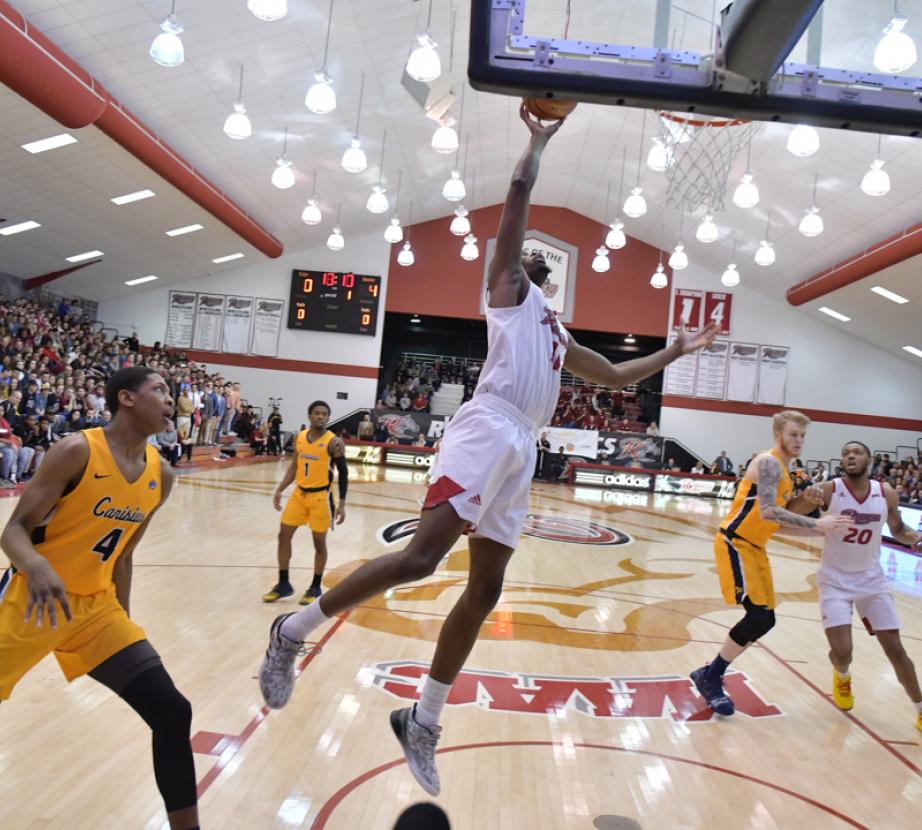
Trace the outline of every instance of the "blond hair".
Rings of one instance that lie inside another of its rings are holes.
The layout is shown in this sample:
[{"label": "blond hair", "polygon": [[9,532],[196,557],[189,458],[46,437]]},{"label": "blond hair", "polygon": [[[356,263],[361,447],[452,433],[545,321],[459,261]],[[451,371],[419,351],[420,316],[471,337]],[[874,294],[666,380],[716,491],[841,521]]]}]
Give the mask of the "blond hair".
[{"label": "blond hair", "polygon": [[793,422],[805,429],[810,424],[810,420],[807,416],[800,412],[795,410],[787,410],[776,413],[772,417],[772,425],[774,434],[783,432],[784,426],[787,422]]}]

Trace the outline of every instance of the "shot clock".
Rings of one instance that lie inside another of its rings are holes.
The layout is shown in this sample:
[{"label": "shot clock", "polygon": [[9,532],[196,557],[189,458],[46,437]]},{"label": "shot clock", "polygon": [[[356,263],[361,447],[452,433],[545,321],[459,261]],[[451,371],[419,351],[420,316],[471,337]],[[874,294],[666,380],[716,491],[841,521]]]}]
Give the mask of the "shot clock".
[{"label": "shot clock", "polygon": [[381,277],[355,274],[351,272],[329,272],[294,270],[292,276],[288,322],[288,329],[336,332],[374,336],[376,328]]}]

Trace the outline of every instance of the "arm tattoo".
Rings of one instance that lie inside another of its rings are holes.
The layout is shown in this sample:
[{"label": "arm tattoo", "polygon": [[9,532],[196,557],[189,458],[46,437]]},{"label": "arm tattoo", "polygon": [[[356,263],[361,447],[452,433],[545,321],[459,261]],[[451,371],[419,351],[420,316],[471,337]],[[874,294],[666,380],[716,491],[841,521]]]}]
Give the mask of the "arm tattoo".
[{"label": "arm tattoo", "polygon": [[763,518],[777,523],[784,526],[811,529],[816,527],[816,520],[807,516],[803,516],[778,506],[776,502],[778,485],[781,477],[780,463],[774,457],[765,457],[758,462],[758,495],[760,512]]}]

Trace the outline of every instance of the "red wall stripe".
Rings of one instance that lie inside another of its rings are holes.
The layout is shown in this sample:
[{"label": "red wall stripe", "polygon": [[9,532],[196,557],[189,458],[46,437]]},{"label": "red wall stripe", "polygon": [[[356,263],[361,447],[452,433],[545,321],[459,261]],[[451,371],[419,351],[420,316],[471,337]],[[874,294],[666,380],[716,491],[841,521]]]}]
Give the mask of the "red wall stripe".
[{"label": "red wall stripe", "polygon": [[204,363],[291,372],[320,374],[374,379],[378,379],[378,367],[374,367],[296,360],[272,357],[222,353],[193,350],[182,350],[190,361]]}]

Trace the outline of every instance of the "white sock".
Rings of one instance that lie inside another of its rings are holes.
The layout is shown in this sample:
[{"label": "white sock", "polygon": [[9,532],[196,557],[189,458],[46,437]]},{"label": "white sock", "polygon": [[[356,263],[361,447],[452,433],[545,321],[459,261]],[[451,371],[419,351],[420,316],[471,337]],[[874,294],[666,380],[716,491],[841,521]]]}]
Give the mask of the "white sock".
[{"label": "white sock", "polygon": [[837,678],[841,680],[849,680],[851,676],[849,670],[843,673],[834,668],[834,672]]},{"label": "white sock", "polygon": [[436,681],[427,674],[421,696],[416,705],[415,720],[422,725],[431,728],[438,724],[440,714],[451,689],[451,684],[446,684]]},{"label": "white sock", "polygon": [[286,638],[296,642],[305,641],[310,633],[317,627],[329,619],[322,610],[319,601],[315,601],[300,611],[287,618],[281,626],[281,632]]}]

